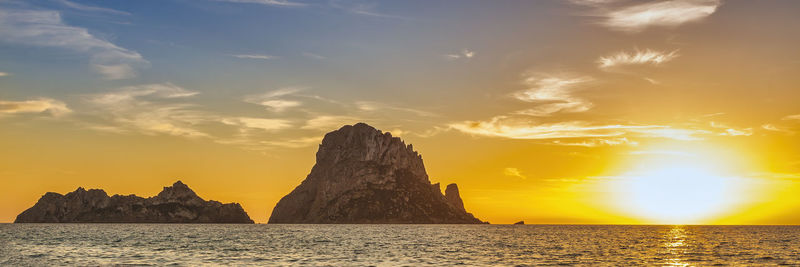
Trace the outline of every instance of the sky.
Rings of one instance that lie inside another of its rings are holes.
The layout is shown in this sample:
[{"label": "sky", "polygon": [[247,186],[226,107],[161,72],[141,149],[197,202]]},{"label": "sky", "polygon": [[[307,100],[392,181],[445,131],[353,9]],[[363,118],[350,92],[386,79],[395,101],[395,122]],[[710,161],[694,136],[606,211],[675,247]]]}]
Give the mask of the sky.
[{"label": "sky", "polygon": [[727,0],[375,1],[235,0],[0,0],[0,222],[10,222],[46,192],[68,193],[79,187],[104,189],[110,194],[153,195],[180,179],[206,199],[240,203],[256,222],[265,223],[275,203],[303,180],[314,164],[314,155],[324,133],[361,121],[402,138],[422,154],[432,183],[458,183],[467,210],[491,223],[639,224],[644,223],[761,224],[800,224],[800,137],[800,15],[800,2],[789,0],[741,1]]}]

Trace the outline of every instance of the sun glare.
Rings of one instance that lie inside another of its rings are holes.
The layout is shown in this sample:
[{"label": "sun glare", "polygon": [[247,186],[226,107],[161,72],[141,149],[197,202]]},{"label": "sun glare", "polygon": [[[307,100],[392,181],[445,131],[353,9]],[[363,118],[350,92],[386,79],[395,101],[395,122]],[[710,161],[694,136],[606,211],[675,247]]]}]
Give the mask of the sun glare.
[{"label": "sun glare", "polygon": [[651,161],[645,164],[641,164],[634,170],[618,177],[614,183],[615,200],[617,205],[623,212],[636,217],[646,223],[669,224],[699,224],[706,223],[734,208],[740,185],[740,179],[726,175],[709,162],[703,162],[702,157],[684,157],[680,160],[673,160]]}]

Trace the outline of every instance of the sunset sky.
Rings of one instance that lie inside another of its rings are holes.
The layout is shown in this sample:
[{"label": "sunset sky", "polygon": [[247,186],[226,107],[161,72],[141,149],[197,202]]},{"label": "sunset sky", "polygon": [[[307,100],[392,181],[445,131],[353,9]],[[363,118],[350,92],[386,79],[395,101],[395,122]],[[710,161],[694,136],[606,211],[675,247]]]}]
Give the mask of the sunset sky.
[{"label": "sunset sky", "polygon": [[107,193],[151,196],[180,178],[205,199],[241,203],[254,221],[264,223],[276,202],[301,182],[314,164],[314,155],[324,133],[362,121],[402,138],[422,154],[431,182],[458,183],[467,210],[492,223],[623,223],[800,224],[800,33],[800,1],[650,0],[448,1],[163,0],[133,1],[67,0],[0,0],[0,222],[10,222],[46,192],[68,193],[79,187],[105,189]]}]

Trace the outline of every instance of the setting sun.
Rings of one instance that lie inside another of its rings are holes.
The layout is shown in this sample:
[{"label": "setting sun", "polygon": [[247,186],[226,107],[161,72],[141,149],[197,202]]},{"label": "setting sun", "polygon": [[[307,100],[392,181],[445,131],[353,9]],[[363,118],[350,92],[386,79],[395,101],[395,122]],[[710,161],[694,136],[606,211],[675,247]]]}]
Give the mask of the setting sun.
[{"label": "setting sun", "polygon": [[721,176],[699,164],[681,164],[650,167],[621,176],[617,185],[623,193],[618,199],[620,207],[625,211],[650,223],[667,224],[693,224],[702,223],[716,215],[723,213],[731,209],[735,198],[733,190],[737,185],[735,178]]}]

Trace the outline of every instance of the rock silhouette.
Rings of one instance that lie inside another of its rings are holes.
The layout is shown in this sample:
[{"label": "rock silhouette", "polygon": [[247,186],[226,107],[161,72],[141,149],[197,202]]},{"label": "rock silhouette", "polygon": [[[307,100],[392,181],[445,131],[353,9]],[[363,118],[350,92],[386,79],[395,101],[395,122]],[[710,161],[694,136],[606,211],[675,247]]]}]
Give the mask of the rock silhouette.
[{"label": "rock silhouette", "polygon": [[86,190],[80,187],[75,191],[62,195],[57,193],[49,192],[42,196],[34,206],[26,210],[17,216],[15,223],[244,223],[253,224],[252,220],[238,203],[223,204],[213,200],[205,201],[180,180],[171,186],[165,187],[156,197],[144,198],[133,195],[116,195],[109,197],[102,189],[94,189]]},{"label": "rock silhouette", "polygon": [[316,163],[305,180],[290,193],[281,199],[274,208],[268,223],[456,223],[461,224],[483,223],[465,210],[456,185],[452,184],[447,186],[446,195],[442,194],[439,184],[431,184],[426,173],[421,156],[399,138],[380,131],[364,123],[360,123],[353,125],[348,125],[325,135],[316,155]]}]

